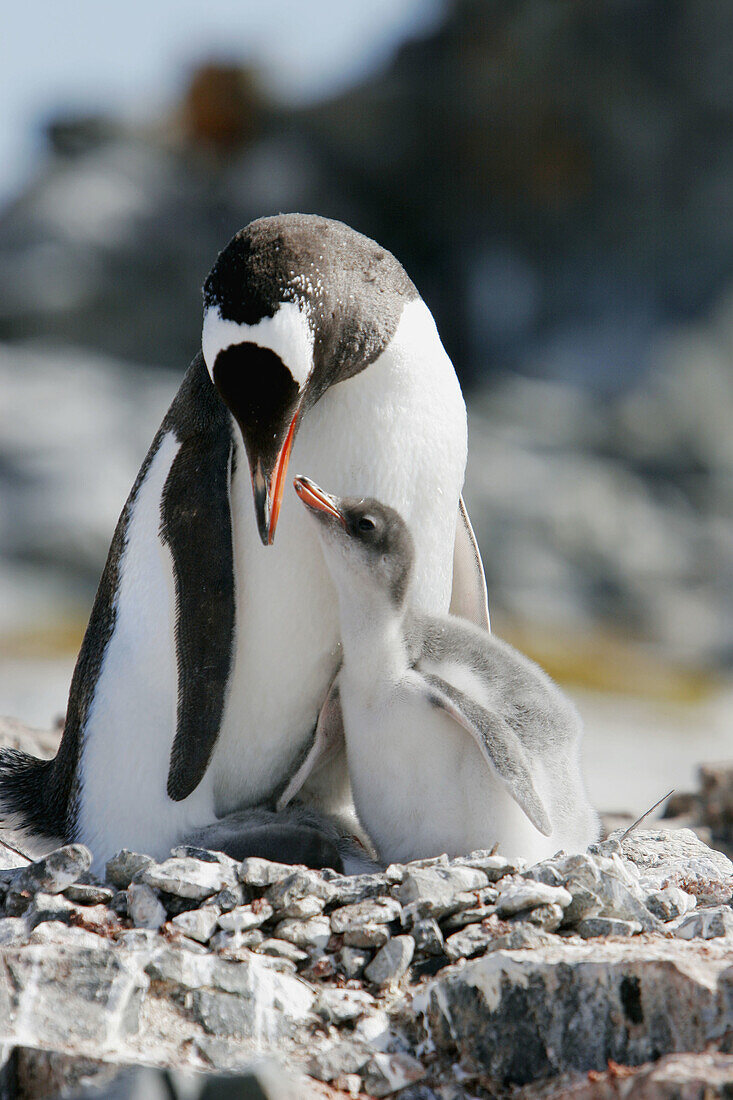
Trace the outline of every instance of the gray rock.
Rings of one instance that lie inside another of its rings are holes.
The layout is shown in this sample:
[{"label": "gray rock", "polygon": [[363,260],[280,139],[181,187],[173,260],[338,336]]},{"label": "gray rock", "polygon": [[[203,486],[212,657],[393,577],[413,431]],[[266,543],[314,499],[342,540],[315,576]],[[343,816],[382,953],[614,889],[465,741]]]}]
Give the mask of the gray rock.
[{"label": "gray rock", "polygon": [[694,909],[697,904],[697,898],[676,886],[669,886],[657,891],[654,891],[646,896],[645,903],[650,912],[660,920],[666,922],[684,915]]},{"label": "gray rock", "polygon": [[330,1044],[312,1055],[308,1063],[308,1071],[310,1075],[321,1081],[329,1082],[343,1075],[358,1073],[369,1059],[370,1055],[369,1051],[356,1043],[346,1040]]},{"label": "gray rock", "polygon": [[367,874],[351,876],[340,875],[330,871],[326,879],[334,891],[332,902],[340,906],[358,903],[367,899],[383,896],[390,892],[393,882],[386,874]]},{"label": "gray rock", "polygon": [[727,906],[720,906],[713,908],[702,908],[683,916],[672,929],[675,937],[682,939],[691,939],[695,938],[710,939],[733,936],[733,911]]},{"label": "gray rock", "polygon": [[428,1034],[435,1047],[466,1067],[482,1073],[495,1089],[523,1084],[570,1071],[605,1070],[609,1058],[624,1065],[638,1064],[674,1050],[699,1050],[730,1026],[730,983],[726,975],[731,956],[723,944],[706,943],[703,953],[696,944],[670,940],[580,943],[554,937],[556,943],[539,951],[497,950],[435,978],[414,998],[413,1009],[424,1017]]},{"label": "gray rock", "polygon": [[[638,867],[644,883],[651,889],[659,889],[668,886],[676,886],[695,896],[704,904],[718,904],[728,902],[733,895],[733,863],[722,853],[705,845],[692,830],[684,828],[635,831],[622,842],[623,855]],[[617,838],[615,833],[610,839]]]},{"label": "gray rock", "polygon": [[205,903],[206,906],[211,906],[222,912],[230,911],[238,906],[246,904],[252,900],[252,891],[242,884],[237,883],[231,886],[227,886],[217,893],[208,898]]},{"label": "gray rock", "polygon": [[518,862],[508,860],[504,857],[491,852],[478,850],[466,856],[456,858],[452,862],[451,866],[468,866],[483,871],[488,877],[490,882],[496,882],[507,875],[515,873],[519,868]]},{"label": "gray rock", "polygon": [[240,863],[237,874],[240,881],[252,887],[262,889],[273,885],[291,876],[294,870],[292,865],[278,863],[257,857],[248,857]]},{"label": "gray rock", "polygon": [[337,1026],[356,1020],[373,1008],[376,1002],[373,996],[364,990],[331,988],[324,988],[319,991],[313,1006],[313,1011],[328,1022]]},{"label": "gray rock", "polygon": [[26,942],[30,931],[28,922],[23,917],[6,917],[0,919],[0,947],[11,946]]},{"label": "gray rock", "polygon": [[385,986],[397,983],[405,973],[412,960],[415,948],[415,942],[411,936],[402,935],[394,937],[381,947],[370,964],[365,969],[364,974],[368,980],[379,986]]},{"label": "gray rock", "polygon": [[195,941],[202,944],[207,943],[214,933],[217,925],[219,915],[215,909],[207,907],[183,913],[171,918],[171,925]]},{"label": "gray rock", "polygon": [[3,949],[3,965],[6,978],[0,985],[0,1012],[4,1042],[21,1046],[31,1043],[47,1050],[79,1052],[98,1058],[112,1047],[119,1049],[138,1035],[142,1000],[149,983],[136,960],[110,943],[81,930],[54,925],[64,935],[64,942],[56,943],[49,939],[21,947]]},{"label": "gray rock", "polygon": [[511,919],[516,922],[523,920],[548,932],[554,932],[560,927],[564,920],[564,911],[561,905],[554,903],[539,906],[525,913],[521,913]]},{"label": "gray rock", "polygon": [[324,915],[303,921],[291,918],[286,918],[276,925],[274,932],[275,936],[302,948],[324,948],[328,945],[331,935],[330,919]]},{"label": "gray rock", "polygon": [[414,924],[411,933],[415,946],[416,952],[432,956],[442,954],[445,948],[444,938],[439,926],[433,918],[427,918]]},{"label": "gray rock", "polygon": [[[496,907],[494,903],[461,910],[443,919],[441,926],[444,934],[451,934],[462,929],[471,924],[479,923],[496,913]],[[414,929],[420,922],[416,922],[413,928],[413,936]]]},{"label": "gray rock", "polygon": [[334,897],[336,892],[333,886],[325,881],[317,872],[308,870],[296,870],[267,889],[265,897],[276,911],[284,911],[295,902],[308,897],[315,897],[325,902],[331,901]]},{"label": "gray rock", "polygon": [[92,861],[92,855],[88,848],[80,844],[70,844],[57,849],[19,871],[13,878],[13,888],[15,892],[27,891],[33,894],[39,891],[49,894],[57,894],[75,882],[90,869]]},{"label": "gray rock", "polygon": [[394,894],[404,905],[425,900],[432,904],[434,911],[422,915],[438,916],[441,909],[444,914],[460,908],[461,902],[456,900],[456,895],[466,892],[480,890],[490,884],[486,872],[469,866],[436,866],[424,868],[410,869],[405,872],[402,882],[394,888]]},{"label": "gray rock", "polygon": [[325,901],[313,895],[309,895],[295,900],[280,910],[278,915],[281,917],[291,917],[301,919],[308,919],[322,913],[325,907]]},{"label": "gray rock", "polygon": [[343,941],[346,946],[357,948],[380,948],[390,940],[390,931],[386,924],[369,924],[357,925],[347,930],[343,935]]},{"label": "gray rock", "polygon": [[452,962],[462,958],[470,958],[479,953],[483,953],[496,936],[496,931],[479,924],[470,924],[460,931],[454,933],[445,939],[445,953]]},{"label": "gray rock", "polygon": [[75,903],[83,905],[92,905],[103,904],[107,905],[111,902],[115,892],[111,889],[105,886],[88,883],[76,883],[65,888],[63,892],[64,896]]},{"label": "gray rock", "polygon": [[235,931],[221,930],[211,937],[208,945],[215,951],[225,953],[229,956],[253,949],[261,945],[265,938],[264,934],[258,929],[252,929],[248,931]]},{"label": "gray rock", "polygon": [[347,978],[355,978],[359,976],[371,959],[372,954],[369,950],[357,948],[346,945],[338,952],[336,957],[339,968],[344,973]]},{"label": "gray rock", "polygon": [[158,929],[164,924],[167,918],[166,911],[157,894],[150,886],[144,883],[132,883],[127,889],[128,901],[128,913],[133,922],[137,927],[149,929]]},{"label": "gray rock", "polygon": [[367,1095],[379,1098],[388,1096],[422,1079],[425,1075],[425,1070],[422,1064],[409,1054],[399,1052],[395,1053],[375,1053],[363,1069],[364,1085]]},{"label": "gray rock", "polygon": [[571,926],[586,918],[597,916],[603,908],[603,903],[597,893],[590,889],[575,882],[568,883],[572,898],[570,905],[566,907],[564,914],[565,924]]},{"label": "gray rock", "polygon": [[402,906],[394,898],[383,897],[374,899],[369,899],[333,910],[330,917],[332,931],[336,934],[345,933],[366,924],[386,924],[400,919],[402,912]]},{"label": "gray rock", "polygon": [[296,964],[300,964],[306,962],[309,958],[308,953],[288,941],[279,939],[274,937],[270,937],[263,940],[256,949],[258,953],[267,955],[273,957],[286,959]]},{"label": "gray rock", "polygon": [[588,939],[600,937],[630,937],[642,931],[640,922],[622,920],[617,918],[601,917],[588,917],[579,922],[575,930],[583,939]]},{"label": "gray rock", "polygon": [[24,914],[26,919],[34,925],[44,921],[58,920],[69,923],[72,914],[78,912],[78,908],[61,894],[50,894],[39,890],[32,899]]},{"label": "gray rock", "polygon": [[126,889],[137,874],[145,868],[153,864],[153,860],[150,856],[125,849],[122,849],[106,863],[106,880],[121,889]]},{"label": "gray rock", "polygon": [[223,931],[237,932],[248,931],[255,928],[259,928],[273,916],[273,908],[264,898],[255,900],[251,905],[240,906],[220,915],[218,919],[219,926]]},{"label": "gray rock", "polygon": [[496,912],[501,917],[511,916],[524,911],[534,909],[540,906],[556,904],[563,908],[569,906],[572,900],[572,895],[564,887],[548,886],[542,883],[528,881],[521,884],[511,885],[501,890],[496,902]]},{"label": "gray rock", "polygon": [[177,897],[201,901],[220,891],[225,887],[234,883],[233,873],[230,869],[217,862],[205,862],[189,858],[172,857],[160,863],[148,866],[136,877],[142,882],[153,888]]}]

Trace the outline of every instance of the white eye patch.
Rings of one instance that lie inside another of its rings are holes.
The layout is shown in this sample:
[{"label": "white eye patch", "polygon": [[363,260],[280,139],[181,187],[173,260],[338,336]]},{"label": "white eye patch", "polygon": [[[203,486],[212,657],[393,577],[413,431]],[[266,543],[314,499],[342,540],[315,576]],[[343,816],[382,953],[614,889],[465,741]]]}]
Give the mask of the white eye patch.
[{"label": "white eye patch", "polygon": [[313,335],[305,315],[295,302],[282,302],[273,317],[266,317],[254,325],[243,324],[223,318],[219,307],[210,307],[205,311],[202,335],[202,351],[211,377],[218,353],[230,346],[245,343],[252,343],[274,352],[288,369],[301,390],[311,372],[313,363]]}]

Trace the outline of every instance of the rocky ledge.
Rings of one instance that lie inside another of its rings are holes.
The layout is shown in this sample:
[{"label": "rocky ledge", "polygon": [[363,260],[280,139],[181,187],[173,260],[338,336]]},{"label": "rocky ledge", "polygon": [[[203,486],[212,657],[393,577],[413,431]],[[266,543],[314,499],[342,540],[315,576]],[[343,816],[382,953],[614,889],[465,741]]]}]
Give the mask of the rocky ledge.
[{"label": "rocky ledge", "polygon": [[[583,855],[559,855],[530,867],[487,851],[390,866],[382,873],[349,877],[250,858],[239,864],[222,854],[184,847],[162,862],[124,850],[108,862],[104,883],[91,878],[89,851],[70,844],[26,866],[0,871],[0,1040],[21,1096],[51,1095],[55,1086],[134,1064],[203,1071],[238,1071],[267,1056],[289,1073],[296,1095],[399,1095],[408,1100],[492,1095],[518,1085],[550,1096],[587,1090],[594,1074],[600,1095],[619,1095],[619,1082],[665,1096],[661,1068],[628,1069],[684,1052],[687,1077],[705,1079],[691,1052],[714,1061],[720,1096],[733,1080],[733,864],[687,829],[617,833]],[[287,1095],[268,1086],[255,1095]]]}]

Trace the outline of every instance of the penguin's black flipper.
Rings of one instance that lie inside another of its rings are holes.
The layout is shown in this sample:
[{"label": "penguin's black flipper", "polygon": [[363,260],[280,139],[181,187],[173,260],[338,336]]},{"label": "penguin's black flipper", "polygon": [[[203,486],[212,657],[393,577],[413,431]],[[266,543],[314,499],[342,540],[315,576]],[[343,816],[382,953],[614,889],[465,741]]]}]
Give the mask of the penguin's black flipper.
[{"label": "penguin's black flipper", "polygon": [[232,437],[229,415],[209,377],[202,357],[199,353],[167,417],[168,426],[174,430],[181,445],[166,480],[161,503],[161,537],[171,550],[176,594],[176,618],[175,633],[178,675],[177,727],[169,765],[167,792],[171,799],[181,802],[197,788],[208,766],[221,725],[232,658],[235,606],[232,536],[229,497],[232,456]]},{"label": "penguin's black flipper", "polygon": [[431,704],[442,709],[474,737],[487,762],[502,781],[513,798],[537,830],[547,837],[553,832],[550,820],[543,803],[534,786],[530,769],[523,746],[516,734],[504,720],[437,675],[423,672]]}]

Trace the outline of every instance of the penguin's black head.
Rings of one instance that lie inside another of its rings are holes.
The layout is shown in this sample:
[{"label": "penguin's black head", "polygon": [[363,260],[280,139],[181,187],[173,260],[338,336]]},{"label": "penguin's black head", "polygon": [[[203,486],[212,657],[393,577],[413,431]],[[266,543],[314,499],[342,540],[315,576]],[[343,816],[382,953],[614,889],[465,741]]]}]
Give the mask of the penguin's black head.
[{"label": "penguin's black head", "polygon": [[393,605],[400,608],[405,600],[413,567],[414,543],[406,523],[396,510],[374,499],[339,498],[327,493],[307,477],[300,475],[294,479],[294,486],[299,498],[318,522],[328,564],[332,572],[346,575],[350,584],[362,582],[385,591]]},{"label": "penguin's black head", "polygon": [[329,387],[360,372],[379,356],[394,334],[405,304],[418,294],[400,264],[389,252],[341,223],[311,215],[290,214],[257,220],[238,233],[220,254],[204,285],[203,353],[213,383],[239,425],[250,465],[259,533],[265,546],[273,542],[283,495],[290,452],[303,419]]}]

